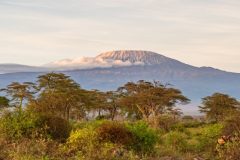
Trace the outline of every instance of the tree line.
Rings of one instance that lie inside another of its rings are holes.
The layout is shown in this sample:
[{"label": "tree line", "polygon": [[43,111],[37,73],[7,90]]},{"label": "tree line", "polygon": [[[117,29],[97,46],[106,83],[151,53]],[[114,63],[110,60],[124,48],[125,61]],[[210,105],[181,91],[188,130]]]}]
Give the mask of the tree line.
[{"label": "tree line", "polygon": [[[34,110],[37,112],[57,116],[68,120],[80,120],[94,118],[104,118],[114,120],[122,118],[127,119],[142,119],[154,125],[158,123],[157,121],[161,115],[170,115],[174,117],[181,115],[181,111],[176,106],[179,104],[188,104],[190,101],[187,97],[183,95],[181,91],[168,85],[165,85],[157,81],[150,82],[142,80],[135,82],[129,82],[120,87],[115,91],[109,91],[105,92],[97,90],[85,90],[77,83],[67,75],[60,73],[48,73],[37,77],[36,83],[30,82],[18,83],[20,82],[13,82],[3,89],[0,90],[5,93],[5,96],[0,97],[0,108],[14,108],[21,113],[23,109],[29,108]],[[229,114],[239,109],[239,101],[236,99],[228,95],[220,93],[216,93],[211,96],[203,98],[202,105],[199,107],[201,112],[206,114],[208,118],[215,121],[219,121]]]}]

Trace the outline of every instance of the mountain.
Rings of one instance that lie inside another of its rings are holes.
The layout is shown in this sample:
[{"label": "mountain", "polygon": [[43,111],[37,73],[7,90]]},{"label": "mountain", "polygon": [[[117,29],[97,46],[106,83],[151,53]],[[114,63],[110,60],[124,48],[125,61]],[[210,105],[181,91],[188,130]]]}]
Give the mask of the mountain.
[{"label": "mountain", "polygon": [[82,69],[97,68],[118,67],[126,66],[139,65],[155,65],[163,63],[167,64],[168,63],[182,63],[180,62],[175,60],[156,53],[148,51],[134,50],[121,50],[117,51],[114,51],[102,53],[99,55],[95,57],[81,57],[73,59],[65,59],[49,63],[44,66],[47,67],[64,70],[65,69]]},{"label": "mountain", "polygon": [[[215,92],[220,92],[228,94],[237,98],[240,98],[240,73],[233,73],[220,70],[209,67],[195,67],[156,53],[147,51],[132,51],[115,51],[103,53],[86,61],[72,60],[65,61],[64,65],[60,65],[63,63],[58,63],[58,66],[53,66],[56,68],[60,68],[66,71],[60,71],[71,76],[74,80],[81,84],[82,87],[88,89],[114,90],[125,83],[131,81],[146,80],[150,81],[157,80],[162,82],[171,84],[175,87],[181,89],[185,95],[191,99],[192,103],[185,107],[182,107],[185,113],[197,114],[197,106],[200,104],[201,98],[212,94]],[[4,87],[12,81],[35,81],[37,76],[44,73],[45,71],[39,72],[25,72],[1,74],[0,77],[0,87]],[[92,67],[90,62],[94,62]]]}]

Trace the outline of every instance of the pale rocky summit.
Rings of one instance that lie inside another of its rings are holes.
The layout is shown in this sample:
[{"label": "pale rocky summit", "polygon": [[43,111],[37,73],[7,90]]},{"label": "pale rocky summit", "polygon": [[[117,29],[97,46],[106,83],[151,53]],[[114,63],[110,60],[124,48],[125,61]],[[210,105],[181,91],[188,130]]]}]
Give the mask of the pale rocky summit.
[{"label": "pale rocky summit", "polygon": [[105,60],[109,60],[107,59],[114,60],[120,60],[124,62],[128,61],[132,63],[133,64],[139,63],[140,64],[151,65],[160,64],[166,62],[171,61],[173,60],[157,53],[151,52],[151,51],[133,50],[120,50],[118,51],[112,51],[103,53],[96,57],[97,58],[101,58]]}]

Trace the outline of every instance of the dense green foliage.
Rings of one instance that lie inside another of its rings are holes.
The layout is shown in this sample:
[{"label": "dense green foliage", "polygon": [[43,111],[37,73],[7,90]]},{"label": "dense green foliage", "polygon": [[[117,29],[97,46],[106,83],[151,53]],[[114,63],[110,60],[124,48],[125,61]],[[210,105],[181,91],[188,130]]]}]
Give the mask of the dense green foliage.
[{"label": "dense green foliage", "polygon": [[5,109],[0,111],[0,159],[9,160],[59,160],[63,159],[78,160],[151,160],[159,159],[168,160],[190,160],[194,159],[239,160],[240,156],[240,119],[239,102],[234,98],[224,94],[217,93],[204,98],[200,110],[207,115],[200,118],[189,116],[181,116],[181,112],[175,105],[179,103],[187,103],[189,100],[182,94],[180,90],[168,87],[157,82],[152,82],[140,81],[136,83],[128,83],[121,87],[116,91],[103,92],[95,90],[88,91],[83,89],[73,80],[67,75],[55,73],[50,73],[38,77],[36,84],[28,82],[24,83],[15,82],[0,91],[6,92],[6,97],[0,97],[0,107]]},{"label": "dense green foliage", "polygon": [[1,134],[8,139],[19,139],[23,137],[31,137],[38,127],[38,116],[31,112],[8,112],[3,115],[3,117],[1,117],[0,122]]},{"label": "dense green foliage", "polygon": [[138,121],[138,122],[131,124],[127,124],[127,127],[133,135],[134,137],[134,142],[132,146],[135,151],[146,152],[150,152],[154,151],[154,147],[157,141],[157,136],[156,131],[155,131],[147,125],[147,123],[142,121]]},{"label": "dense green foliage", "polygon": [[2,109],[9,106],[9,100],[5,97],[0,96],[0,109]]},{"label": "dense green foliage", "polygon": [[203,98],[202,106],[199,107],[201,112],[206,113],[207,118],[211,120],[218,121],[222,121],[238,108],[239,108],[240,104],[235,98],[229,96],[229,95],[218,93],[216,93],[211,96],[210,96]]}]

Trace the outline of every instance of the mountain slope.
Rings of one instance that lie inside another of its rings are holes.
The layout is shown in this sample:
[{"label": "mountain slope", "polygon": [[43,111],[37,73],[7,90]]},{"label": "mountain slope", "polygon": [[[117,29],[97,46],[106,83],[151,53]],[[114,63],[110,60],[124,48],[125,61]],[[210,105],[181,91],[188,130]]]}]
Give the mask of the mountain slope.
[{"label": "mountain slope", "polygon": [[38,72],[45,71],[49,70],[47,68],[39,67],[30,66],[17,64],[0,64],[0,74],[9,73],[24,72]]}]

